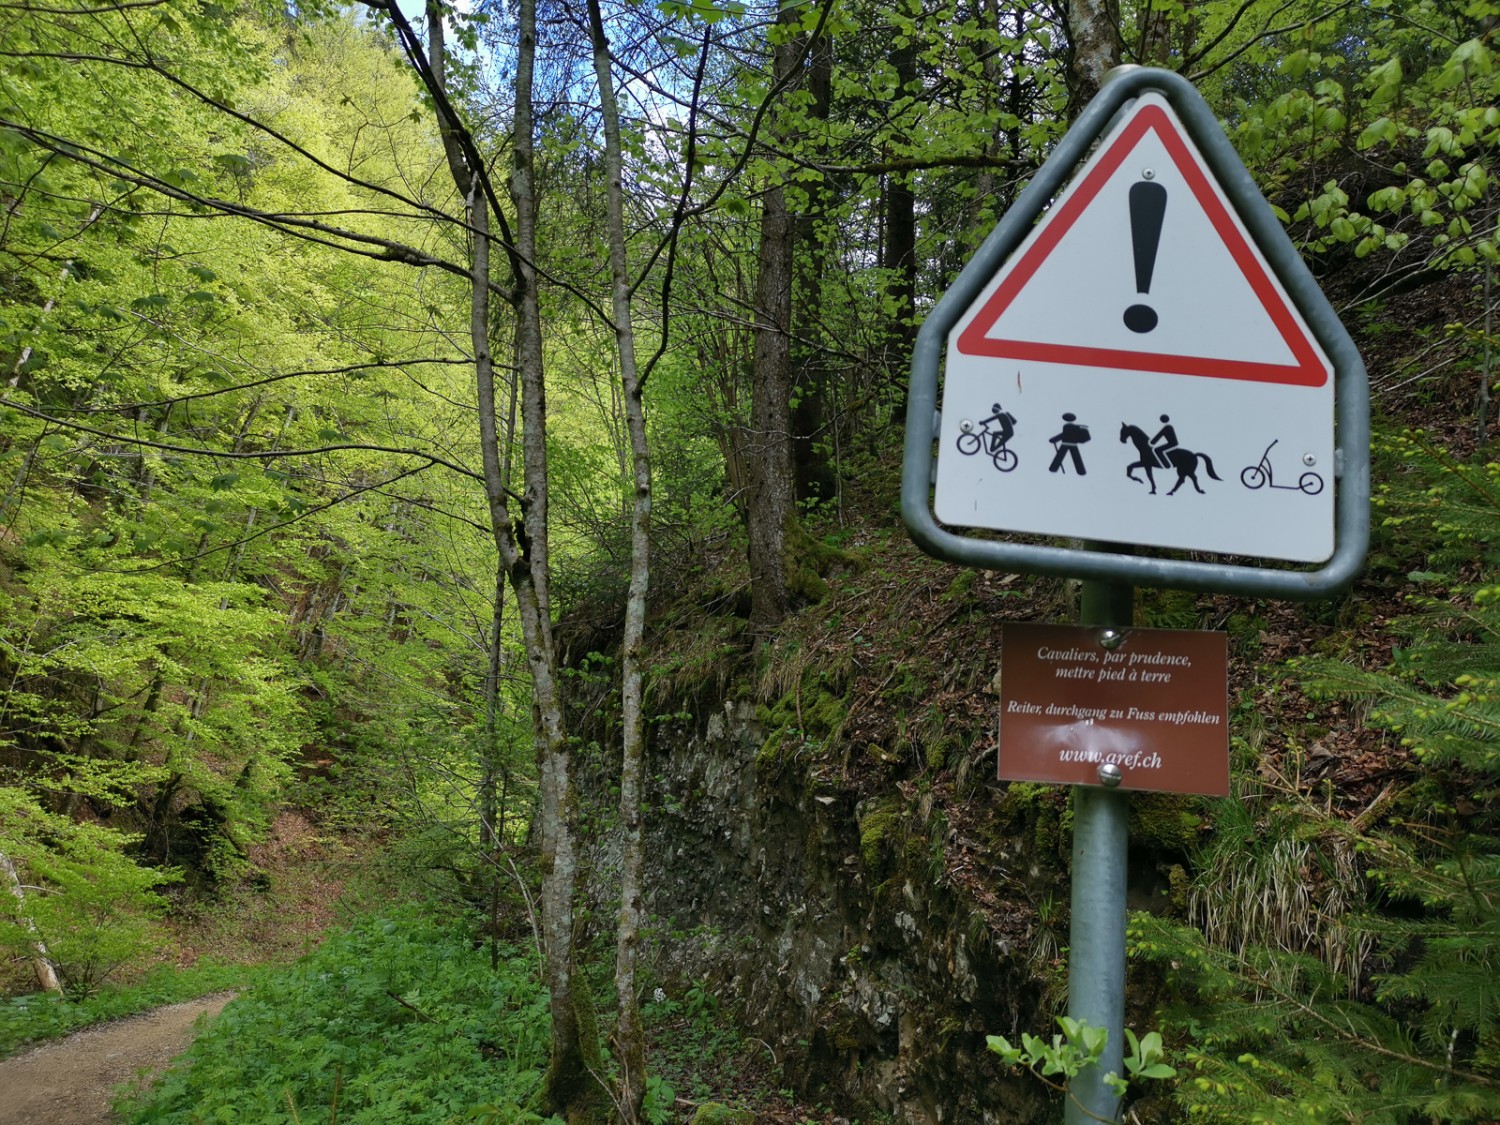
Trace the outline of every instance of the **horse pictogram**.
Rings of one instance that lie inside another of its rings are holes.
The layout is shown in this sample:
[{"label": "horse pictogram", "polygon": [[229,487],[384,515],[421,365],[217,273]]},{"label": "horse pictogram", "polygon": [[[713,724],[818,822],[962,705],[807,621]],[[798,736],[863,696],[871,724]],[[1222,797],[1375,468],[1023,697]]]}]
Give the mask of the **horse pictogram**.
[{"label": "horse pictogram", "polygon": [[[1199,494],[1205,493],[1197,478],[1198,461],[1202,461],[1210,479],[1220,482],[1209,456],[1205,453],[1191,451],[1175,444],[1175,430],[1170,435],[1172,444],[1153,446],[1152,441],[1140,427],[1121,422],[1120,443],[1129,442],[1135,446],[1139,459],[1126,467],[1127,476],[1132,480],[1150,485],[1151,495],[1156,493],[1154,470],[1161,468],[1174,468],[1177,473],[1177,480],[1167,494],[1172,496],[1185,481],[1190,481]],[[1135,476],[1136,468],[1144,469],[1146,476],[1144,480]]]}]

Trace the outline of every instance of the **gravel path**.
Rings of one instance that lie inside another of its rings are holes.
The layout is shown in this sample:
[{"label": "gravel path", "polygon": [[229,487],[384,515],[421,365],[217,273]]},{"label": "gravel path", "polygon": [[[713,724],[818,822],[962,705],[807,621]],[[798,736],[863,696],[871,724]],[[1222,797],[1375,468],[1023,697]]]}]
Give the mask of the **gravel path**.
[{"label": "gravel path", "polygon": [[0,1125],[104,1125],[113,1120],[111,1106],[116,1086],[137,1077],[143,1071],[154,1074],[162,1070],[192,1042],[195,1021],[203,1014],[216,1015],[233,996],[231,991],[156,1009],[141,1015],[93,1027],[0,1062]]}]

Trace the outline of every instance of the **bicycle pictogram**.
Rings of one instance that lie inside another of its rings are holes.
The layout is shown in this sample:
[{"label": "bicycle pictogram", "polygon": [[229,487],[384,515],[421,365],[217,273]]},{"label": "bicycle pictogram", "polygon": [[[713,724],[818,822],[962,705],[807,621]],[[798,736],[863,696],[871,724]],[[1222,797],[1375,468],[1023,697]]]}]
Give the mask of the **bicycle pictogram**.
[{"label": "bicycle pictogram", "polygon": [[1257,464],[1243,469],[1240,475],[1242,483],[1248,488],[1254,490],[1266,486],[1276,489],[1300,491],[1308,495],[1315,495],[1321,492],[1324,486],[1324,480],[1318,473],[1311,471],[1302,473],[1296,484],[1275,484],[1272,469],[1268,454],[1280,440],[1276,439],[1269,444]]},{"label": "bicycle pictogram", "polygon": [[1011,472],[1018,464],[1018,457],[1008,446],[1006,436],[992,426],[993,419],[985,419],[977,424],[967,419],[960,423],[961,432],[957,440],[958,451],[967,456],[978,454],[983,448],[988,453],[996,469],[1001,472]]}]

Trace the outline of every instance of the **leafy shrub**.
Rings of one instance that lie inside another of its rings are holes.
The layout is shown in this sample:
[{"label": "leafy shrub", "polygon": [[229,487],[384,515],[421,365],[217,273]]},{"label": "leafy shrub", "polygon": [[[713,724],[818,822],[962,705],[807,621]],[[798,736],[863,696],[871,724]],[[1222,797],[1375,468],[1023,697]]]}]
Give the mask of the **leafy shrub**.
[{"label": "leafy shrub", "polygon": [[153,888],[172,879],[170,874],[141,867],[123,853],[131,838],[106,827],[79,823],[47,811],[29,794],[17,788],[0,787],[0,852],[17,862],[29,883],[23,900],[9,894],[0,895],[0,953],[29,957],[38,938],[44,943],[70,1000],[92,996],[116,969],[142,954],[151,944],[154,916],[164,904]]},{"label": "leafy shrub", "polygon": [[471,925],[436,919],[429,911],[412,907],[361,921],[286,971],[265,978],[232,1003],[158,1087],[125,1110],[125,1120],[140,1123],[233,1121],[239,1125],[327,1122],[445,1122],[472,1114],[492,1122],[515,1123],[541,1120],[523,1109],[540,1083],[549,1044],[547,1002],[534,952],[508,948],[496,972],[490,972],[487,951],[474,948]]}]

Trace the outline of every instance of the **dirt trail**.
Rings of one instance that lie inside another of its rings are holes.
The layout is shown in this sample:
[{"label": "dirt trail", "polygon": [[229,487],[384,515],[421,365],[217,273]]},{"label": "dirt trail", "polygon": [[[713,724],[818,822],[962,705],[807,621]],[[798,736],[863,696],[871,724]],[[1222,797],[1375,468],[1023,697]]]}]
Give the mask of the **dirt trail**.
[{"label": "dirt trail", "polygon": [[234,994],[226,992],[156,1009],[145,1014],[91,1028],[0,1062],[0,1125],[104,1125],[112,1120],[111,1105],[116,1085],[135,1078],[143,1070],[153,1074],[162,1070],[192,1042],[194,1022],[201,1013],[217,1014]]}]

